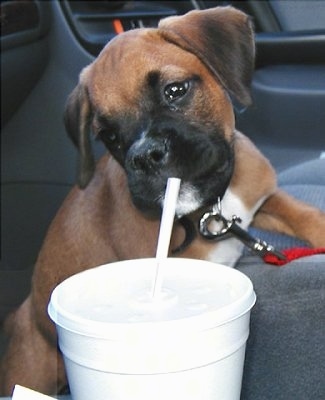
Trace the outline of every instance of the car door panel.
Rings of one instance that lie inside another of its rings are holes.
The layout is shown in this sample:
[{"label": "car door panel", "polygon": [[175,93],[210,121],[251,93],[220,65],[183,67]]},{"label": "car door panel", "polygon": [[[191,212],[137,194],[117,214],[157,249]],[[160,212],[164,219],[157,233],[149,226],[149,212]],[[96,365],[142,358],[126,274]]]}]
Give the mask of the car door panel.
[{"label": "car door panel", "polygon": [[[292,17],[293,2],[270,1],[268,6],[273,9],[280,28],[273,32],[256,32],[257,51],[256,68],[252,84],[252,91],[253,105],[243,112],[237,114],[237,124],[263,151],[270,159],[278,171],[307,160],[323,156],[325,149],[325,112],[325,39],[325,2],[313,1],[299,1],[299,7],[308,8],[308,14],[318,12],[315,24],[308,19],[304,21],[301,11]],[[292,3],[284,6],[283,3]]]},{"label": "car door panel", "polygon": [[1,3],[1,95],[3,100],[1,110],[1,125],[4,126],[5,124],[19,107],[37,82],[43,72],[48,61],[48,47],[45,38],[49,28],[50,22],[50,16],[47,2],[40,2],[36,1],[24,2],[15,0]]},{"label": "car door panel", "polygon": [[[79,44],[74,38],[64,17],[59,2],[47,2],[39,1],[38,5],[48,17],[47,31],[39,35],[34,32],[13,34],[14,38],[2,48],[2,79],[6,81],[2,88],[2,106],[12,104],[9,109],[5,108],[6,120],[3,124],[1,132],[1,250],[0,277],[0,322],[7,313],[23,300],[30,287],[30,278],[35,261],[47,229],[59,206],[75,181],[77,165],[77,154],[71,142],[67,137],[63,123],[63,113],[67,97],[77,83],[79,71],[94,59]],[[7,42],[8,36],[1,39],[2,43]]]}]

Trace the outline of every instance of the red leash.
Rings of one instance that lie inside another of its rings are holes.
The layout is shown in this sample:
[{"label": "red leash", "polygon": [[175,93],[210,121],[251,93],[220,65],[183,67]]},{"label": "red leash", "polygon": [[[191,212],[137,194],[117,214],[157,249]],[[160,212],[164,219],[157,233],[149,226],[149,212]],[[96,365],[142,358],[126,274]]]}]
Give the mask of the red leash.
[{"label": "red leash", "polygon": [[275,255],[270,253],[266,254],[263,258],[264,262],[278,266],[282,266],[288,263],[289,262],[299,258],[313,255],[318,254],[325,254],[325,248],[316,248],[298,247],[296,248],[292,248],[283,250],[282,253],[286,258],[287,259],[283,260],[279,258]]}]

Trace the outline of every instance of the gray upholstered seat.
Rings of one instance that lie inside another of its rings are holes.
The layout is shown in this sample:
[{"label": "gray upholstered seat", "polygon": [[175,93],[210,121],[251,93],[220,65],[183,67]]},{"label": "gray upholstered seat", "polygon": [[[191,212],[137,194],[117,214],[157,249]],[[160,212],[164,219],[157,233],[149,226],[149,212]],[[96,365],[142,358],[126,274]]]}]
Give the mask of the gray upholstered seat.
[{"label": "gray upholstered seat", "polygon": [[[239,263],[238,268],[252,279],[258,300],[252,312],[251,325],[251,333],[248,341],[242,392],[242,400],[323,400],[325,396],[325,255],[320,255],[301,258],[282,267],[278,267],[265,264],[257,257],[246,254]],[[325,159],[320,159],[302,164],[281,173],[279,177],[279,184],[292,195],[318,207],[325,211]],[[284,235],[277,235],[255,230],[254,233],[280,248],[304,244]]]}]

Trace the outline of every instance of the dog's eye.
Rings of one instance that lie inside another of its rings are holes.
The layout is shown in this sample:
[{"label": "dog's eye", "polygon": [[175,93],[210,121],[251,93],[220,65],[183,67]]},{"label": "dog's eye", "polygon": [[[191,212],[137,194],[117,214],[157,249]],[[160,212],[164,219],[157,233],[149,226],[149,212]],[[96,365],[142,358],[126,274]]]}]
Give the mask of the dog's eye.
[{"label": "dog's eye", "polygon": [[189,88],[189,84],[188,80],[183,82],[175,82],[167,85],[164,90],[164,94],[168,102],[172,102],[177,100],[183,97],[187,92]]},{"label": "dog's eye", "polygon": [[119,143],[119,136],[116,129],[109,128],[103,127],[101,127],[97,129],[97,138],[101,140],[105,145],[110,147],[115,146]]},{"label": "dog's eye", "polygon": [[94,130],[98,139],[101,139],[104,143],[108,145],[112,145],[119,141],[119,129],[118,124],[110,121],[108,121],[103,118],[102,119],[98,118],[94,123]]},{"label": "dog's eye", "polygon": [[112,144],[116,142],[118,138],[118,136],[116,132],[112,130],[103,128],[101,129],[99,129],[97,134],[100,139],[105,143],[108,144]]}]

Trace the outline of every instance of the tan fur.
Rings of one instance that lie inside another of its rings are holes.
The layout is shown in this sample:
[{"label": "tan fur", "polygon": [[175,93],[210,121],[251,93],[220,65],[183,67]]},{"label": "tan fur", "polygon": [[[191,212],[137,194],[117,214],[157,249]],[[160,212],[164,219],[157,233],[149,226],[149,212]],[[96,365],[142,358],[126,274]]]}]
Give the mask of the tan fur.
[{"label": "tan fur", "polygon": [[248,209],[253,208],[256,203],[256,199],[264,199],[270,196],[276,189],[277,185],[275,172],[270,163],[261,153],[248,138],[241,133],[237,131],[235,137],[235,170],[229,187],[242,199]]},{"label": "tan fur", "polygon": [[[82,84],[87,86],[90,100],[96,109],[107,116],[128,115],[128,111],[133,112],[138,108],[138,104],[143,101],[142,96],[143,79],[139,78],[146,76],[152,71],[159,71],[166,81],[181,81],[193,75],[205,76],[204,82],[196,93],[191,106],[191,115],[185,115],[195,123],[203,120],[214,125],[216,120],[222,121],[226,128],[226,135],[230,139],[234,129],[234,117],[232,107],[230,102],[221,86],[215,84],[215,78],[207,73],[207,69],[197,57],[191,53],[181,49],[174,44],[166,42],[155,29],[146,31],[127,32],[125,36],[109,46],[110,57],[107,57],[105,51],[100,55],[91,68],[87,67],[87,71],[82,80]],[[137,59],[136,65],[131,61]],[[130,40],[136,36],[136,41]],[[128,108],[124,109],[127,102]],[[106,74],[109,69],[110,74]]]},{"label": "tan fur", "polygon": [[276,231],[300,238],[308,243],[313,247],[325,247],[325,214],[316,208],[296,199],[279,189],[275,193],[270,196],[258,211],[254,220],[253,225],[263,229]]}]

